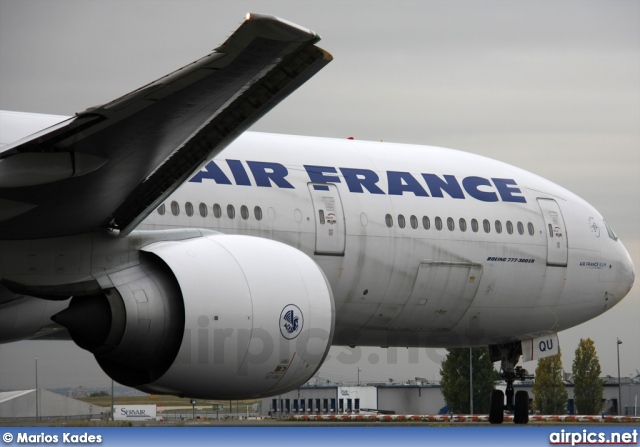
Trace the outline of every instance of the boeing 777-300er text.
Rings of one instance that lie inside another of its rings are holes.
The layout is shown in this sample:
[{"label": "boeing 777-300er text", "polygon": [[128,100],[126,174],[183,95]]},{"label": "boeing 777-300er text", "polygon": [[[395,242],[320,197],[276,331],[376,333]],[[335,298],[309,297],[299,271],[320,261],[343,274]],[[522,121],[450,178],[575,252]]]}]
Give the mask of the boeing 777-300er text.
[{"label": "boeing 777-300er text", "polygon": [[508,391],[492,393],[491,422],[503,422],[503,409],[514,410],[516,423],[527,422],[528,394],[513,393],[513,381],[528,374],[516,363],[558,353],[557,332],[585,322],[610,309],[628,293],[635,279],[630,255],[598,211],[576,195],[540,177],[501,162],[453,150],[432,147],[242,132],[330,61],[332,56],[316,46],[318,34],[271,16],[249,15],[235,33],[211,54],[125,96],[68,118],[9,112],[2,113],[0,165],[0,342],[28,339],[70,339],[93,354],[104,371],[119,383],[153,393],[217,399],[238,399],[274,395],[302,386],[319,369],[331,345],[403,347],[456,347],[488,345],[494,361],[500,361]]}]

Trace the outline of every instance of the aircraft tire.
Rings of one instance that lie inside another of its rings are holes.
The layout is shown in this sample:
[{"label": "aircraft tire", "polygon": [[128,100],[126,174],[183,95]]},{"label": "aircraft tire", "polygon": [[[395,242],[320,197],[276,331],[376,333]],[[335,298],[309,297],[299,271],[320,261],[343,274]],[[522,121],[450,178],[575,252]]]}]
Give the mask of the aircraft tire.
[{"label": "aircraft tire", "polygon": [[522,390],[515,393],[515,399],[514,424],[528,424],[529,402],[529,396],[527,391]]},{"label": "aircraft tire", "polygon": [[504,393],[500,390],[495,389],[491,392],[490,401],[490,407],[489,422],[492,424],[502,424],[504,419]]}]

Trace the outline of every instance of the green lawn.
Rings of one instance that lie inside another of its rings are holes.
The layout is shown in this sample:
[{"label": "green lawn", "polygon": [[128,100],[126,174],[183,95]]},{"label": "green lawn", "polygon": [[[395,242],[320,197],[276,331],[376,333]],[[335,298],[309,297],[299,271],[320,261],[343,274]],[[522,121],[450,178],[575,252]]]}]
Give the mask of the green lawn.
[{"label": "green lawn", "polygon": [[[180,406],[191,407],[190,399],[173,396],[154,396],[146,395],[144,396],[116,396],[114,400],[115,405],[143,405],[154,404],[160,407],[169,407]],[[79,398],[78,400],[98,406],[107,407],[111,406],[111,396],[101,396],[97,397]],[[205,400],[197,400],[196,407],[206,407],[211,408],[215,404],[222,405],[224,409],[229,409],[229,401]],[[236,406],[239,406],[239,411],[246,411],[246,407],[258,402],[260,400],[248,400],[246,401],[233,401],[233,411],[236,412]]]}]

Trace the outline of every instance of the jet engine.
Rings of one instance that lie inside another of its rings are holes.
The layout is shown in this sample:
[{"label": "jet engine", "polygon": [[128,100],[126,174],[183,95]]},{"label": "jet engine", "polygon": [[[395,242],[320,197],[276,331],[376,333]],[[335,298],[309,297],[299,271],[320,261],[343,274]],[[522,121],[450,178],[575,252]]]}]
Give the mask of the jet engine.
[{"label": "jet engine", "polygon": [[112,286],[99,295],[74,297],[68,308],[53,317],[54,321],[66,327],[77,344],[93,353],[103,370],[117,382],[152,393],[215,399],[237,399],[273,395],[296,388],[310,379],[325,359],[333,338],[335,315],[334,302],[330,286],[320,268],[306,254],[286,245],[261,238],[217,234],[183,241],[158,242],[141,249],[139,265],[108,275]]}]

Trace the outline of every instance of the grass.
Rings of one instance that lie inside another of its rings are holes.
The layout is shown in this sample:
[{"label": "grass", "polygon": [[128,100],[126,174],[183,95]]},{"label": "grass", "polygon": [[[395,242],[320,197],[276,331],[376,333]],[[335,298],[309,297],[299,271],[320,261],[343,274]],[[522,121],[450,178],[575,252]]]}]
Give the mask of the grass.
[{"label": "grass", "polygon": [[[146,395],[142,396],[115,396],[114,401],[114,405],[157,405],[160,407],[192,407],[191,403],[189,398],[181,398],[176,396],[154,395]],[[196,399],[196,408],[201,407],[212,409],[214,404],[221,405],[220,411],[229,410],[229,401],[209,400],[200,400]],[[101,396],[97,397],[78,398],[78,400],[94,405],[105,407],[110,407],[111,403],[111,396]],[[260,400],[247,400],[245,401],[232,401],[233,407],[233,412],[239,411],[243,414],[248,406],[251,411],[251,406]]]}]

